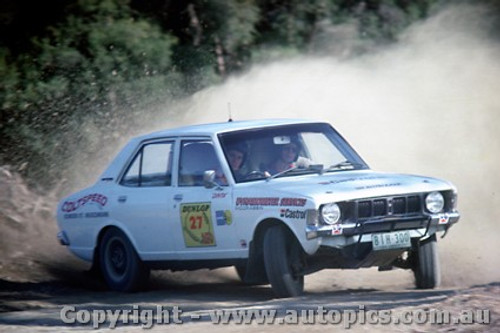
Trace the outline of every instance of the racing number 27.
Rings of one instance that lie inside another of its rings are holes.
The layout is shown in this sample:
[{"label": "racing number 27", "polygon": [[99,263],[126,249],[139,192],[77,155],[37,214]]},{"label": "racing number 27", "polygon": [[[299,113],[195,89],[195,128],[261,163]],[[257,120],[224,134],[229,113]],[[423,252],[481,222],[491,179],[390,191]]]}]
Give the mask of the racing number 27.
[{"label": "racing number 27", "polygon": [[202,227],[203,222],[203,218],[201,215],[195,216],[193,216],[193,215],[189,217],[190,229],[192,230],[201,229]]}]

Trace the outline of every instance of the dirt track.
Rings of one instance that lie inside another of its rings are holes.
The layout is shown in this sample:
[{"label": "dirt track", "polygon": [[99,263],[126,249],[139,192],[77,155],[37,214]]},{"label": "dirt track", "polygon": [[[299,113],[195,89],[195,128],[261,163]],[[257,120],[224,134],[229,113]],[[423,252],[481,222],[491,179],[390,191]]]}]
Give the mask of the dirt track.
[{"label": "dirt track", "polygon": [[[463,283],[459,286],[448,282],[455,272],[444,266],[444,288],[427,291],[414,290],[412,272],[400,270],[379,273],[376,269],[366,269],[355,271],[326,270],[306,277],[306,291],[304,297],[289,299],[275,299],[269,286],[253,287],[242,285],[232,267],[212,271],[204,270],[193,272],[154,272],[148,288],[142,293],[125,294],[107,291],[102,281],[88,273],[89,265],[75,258],[55,240],[56,226],[51,213],[56,210],[54,196],[50,194],[38,195],[29,190],[20,177],[5,168],[0,168],[0,184],[4,191],[0,193],[0,330],[7,332],[65,332],[71,330],[95,331],[90,325],[66,325],[61,318],[61,310],[68,305],[76,306],[78,310],[123,310],[137,306],[143,309],[154,309],[159,305],[169,309],[176,306],[183,311],[180,317],[184,324],[171,326],[157,325],[152,328],[158,330],[174,327],[177,331],[196,332],[212,329],[229,332],[240,331],[260,332],[269,330],[283,332],[291,330],[314,331],[344,327],[345,323],[322,325],[317,316],[315,325],[279,324],[253,325],[214,325],[210,319],[210,311],[222,309],[231,310],[276,310],[279,320],[285,318],[288,310],[316,310],[320,307],[327,311],[336,310],[350,310],[361,314],[373,310],[391,310],[394,318],[409,310],[448,310],[453,316],[463,310],[490,309],[490,325],[450,325],[432,326],[428,324],[416,325],[377,325],[357,324],[352,327],[352,331],[384,331],[389,328],[393,331],[433,332],[438,331],[465,331],[498,332],[500,328],[500,283],[495,282],[474,287]],[[118,323],[117,331],[144,331],[141,325],[127,325]],[[99,331],[109,331],[109,321],[100,326]]]},{"label": "dirt track", "polygon": [[[276,309],[279,317],[283,318],[289,310],[315,310],[321,306],[326,310],[352,310],[356,311],[391,310],[394,317],[399,316],[406,310],[447,310],[457,315],[463,310],[490,309],[490,325],[443,325],[439,326],[391,324],[390,329],[394,331],[434,332],[439,331],[464,331],[497,332],[500,328],[500,283],[467,288],[445,288],[427,291],[414,290],[409,272],[399,271],[379,273],[374,270],[352,271],[323,271],[306,278],[306,292],[303,297],[291,299],[274,299],[270,286],[252,287],[242,285],[231,268],[187,273],[174,273],[162,272],[154,274],[149,289],[141,293],[125,294],[106,291],[100,281],[82,273],[83,265],[79,267],[73,263],[67,270],[52,271],[56,280],[44,282],[10,282],[0,279],[0,309],[0,331],[34,331],[61,332],[71,330],[93,330],[92,325],[67,325],[61,321],[61,311],[66,304],[76,306],[78,310],[89,310],[106,309],[110,310],[129,309],[136,305],[143,309],[155,309],[159,304],[165,308],[179,307],[183,312],[180,317],[184,324],[168,326],[156,325],[152,328],[159,330],[175,326],[176,331],[196,332],[211,329],[226,331],[249,331],[256,332],[264,330],[282,331],[301,328],[301,331],[318,331],[332,328],[333,324],[325,325],[256,325],[215,325],[210,320],[210,311],[216,309],[265,309]],[[353,326],[353,331],[380,331],[388,329],[387,325],[364,325],[358,324]],[[129,325],[118,322],[117,331],[143,331],[141,325]],[[109,330],[110,321],[99,326],[101,331]],[[345,327],[342,321],[336,328]]]}]

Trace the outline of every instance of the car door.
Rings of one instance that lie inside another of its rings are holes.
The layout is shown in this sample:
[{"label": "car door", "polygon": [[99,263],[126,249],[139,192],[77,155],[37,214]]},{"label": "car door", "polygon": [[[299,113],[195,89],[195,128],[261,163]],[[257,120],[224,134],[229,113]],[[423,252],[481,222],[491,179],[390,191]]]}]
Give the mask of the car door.
[{"label": "car door", "polygon": [[[223,170],[223,166],[211,139],[207,138],[180,139],[180,149],[178,173],[178,183],[173,197],[176,202],[177,220],[179,231],[182,236],[177,240],[177,253],[180,259],[214,259],[233,258],[239,256],[235,251],[239,245],[230,207],[231,203],[231,187],[224,176],[227,170]],[[215,181],[218,185],[208,188],[204,186],[203,175],[206,170],[214,170],[216,174]]]},{"label": "car door", "polygon": [[175,222],[172,218],[173,201],[172,174],[175,141],[169,139],[144,143],[138,150],[126,170],[115,193],[116,207],[114,216],[118,223],[128,231],[130,237],[143,260],[158,260],[175,259],[174,251],[175,247],[172,226]]}]

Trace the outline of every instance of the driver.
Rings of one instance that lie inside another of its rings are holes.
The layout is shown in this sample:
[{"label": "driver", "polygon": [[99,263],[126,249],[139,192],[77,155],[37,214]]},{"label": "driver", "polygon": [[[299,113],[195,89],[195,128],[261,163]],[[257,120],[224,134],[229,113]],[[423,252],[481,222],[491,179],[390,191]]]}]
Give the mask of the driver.
[{"label": "driver", "polygon": [[294,167],[298,158],[299,150],[300,150],[299,145],[296,141],[291,141],[289,144],[279,145],[277,151],[276,155],[276,159],[269,165],[266,171],[271,175],[277,174],[278,173],[289,169]]}]

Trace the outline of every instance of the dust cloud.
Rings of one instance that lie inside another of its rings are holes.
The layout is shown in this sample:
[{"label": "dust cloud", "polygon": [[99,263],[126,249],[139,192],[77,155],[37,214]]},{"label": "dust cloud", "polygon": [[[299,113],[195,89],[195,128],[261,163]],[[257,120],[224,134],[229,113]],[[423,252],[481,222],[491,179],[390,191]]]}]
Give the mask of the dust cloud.
[{"label": "dust cloud", "polygon": [[[500,255],[500,224],[497,219],[500,215],[500,176],[496,173],[500,163],[500,44],[488,36],[491,27],[486,8],[475,6],[456,6],[444,10],[427,20],[411,27],[394,46],[363,56],[347,59],[336,56],[310,56],[258,66],[243,75],[229,79],[225,84],[202,91],[177,107],[185,115],[179,122],[189,124],[228,120],[228,102],[234,120],[269,118],[310,118],[328,120],[348,139],[373,169],[427,175],[446,179],[457,185],[462,219],[440,243],[444,286],[467,285],[500,280],[500,267],[496,264]],[[166,128],[173,124],[161,124]]]},{"label": "dust cloud", "polygon": [[[356,57],[350,57],[349,43],[343,42],[341,52],[323,36],[324,50],[318,54],[257,65],[242,75],[230,78],[224,84],[201,91],[187,100],[165,107],[165,112],[150,121],[155,125],[137,130],[136,134],[186,124],[227,121],[229,103],[234,120],[270,118],[308,118],[326,120],[333,124],[375,170],[419,174],[447,179],[457,186],[459,193],[459,208],[463,218],[439,244],[444,286],[461,286],[500,281],[500,266],[495,265],[500,257],[500,247],[497,242],[500,235],[500,223],[496,220],[500,213],[500,178],[496,172],[500,164],[500,43],[490,36],[492,21],[484,7],[460,5],[447,8],[432,17],[409,28],[396,44]],[[88,168],[82,173],[78,168],[80,179],[96,179],[95,168]],[[359,41],[353,41],[353,48],[359,47]],[[182,115],[172,119],[172,114]]]}]

